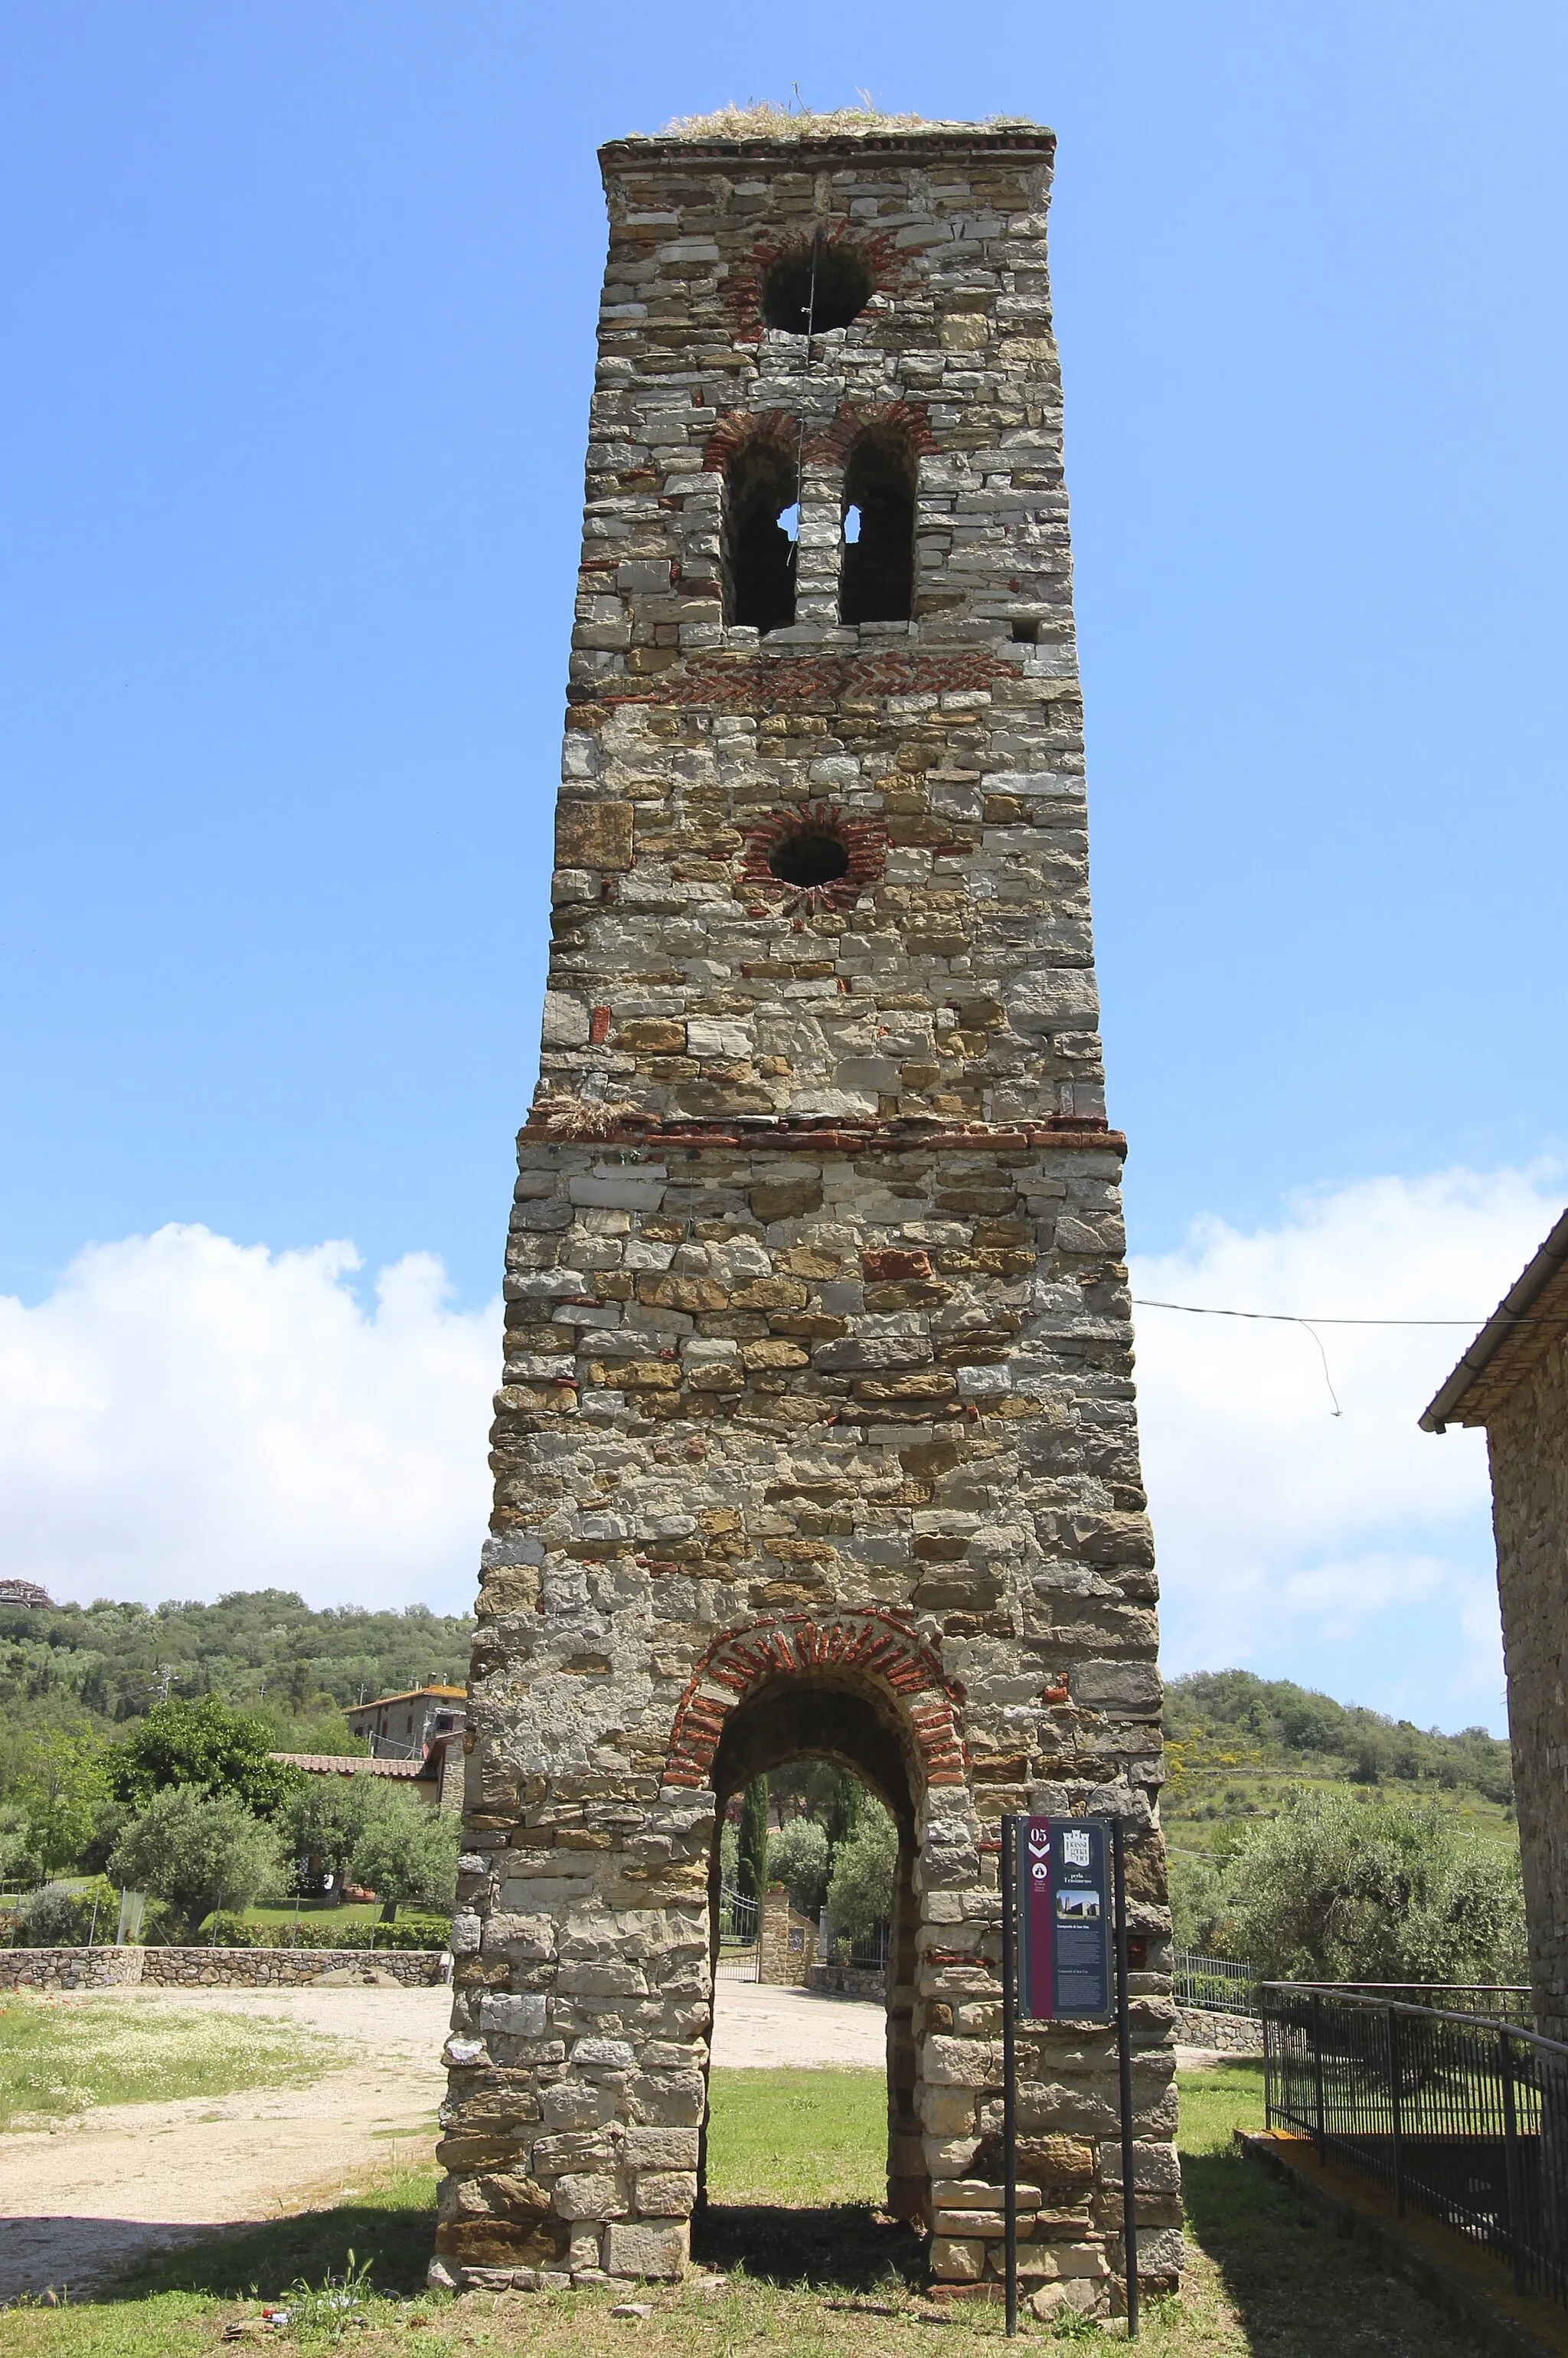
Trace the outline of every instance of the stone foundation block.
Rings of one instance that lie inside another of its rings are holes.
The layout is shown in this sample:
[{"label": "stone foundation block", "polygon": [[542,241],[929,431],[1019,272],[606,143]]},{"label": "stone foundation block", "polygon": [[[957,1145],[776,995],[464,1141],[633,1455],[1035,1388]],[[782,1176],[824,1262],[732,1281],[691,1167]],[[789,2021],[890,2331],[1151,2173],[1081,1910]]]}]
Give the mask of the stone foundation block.
[{"label": "stone foundation block", "polygon": [[946,2282],[959,2283],[978,2281],[984,2270],[984,2244],[981,2240],[938,2235],[933,2238],[930,2255],[930,2265],[933,2277]]},{"label": "stone foundation block", "polygon": [[660,2224],[613,2221],[605,2231],[604,2265],[611,2277],[677,2279],[685,2273],[689,2249],[689,2230],[687,2223]]}]

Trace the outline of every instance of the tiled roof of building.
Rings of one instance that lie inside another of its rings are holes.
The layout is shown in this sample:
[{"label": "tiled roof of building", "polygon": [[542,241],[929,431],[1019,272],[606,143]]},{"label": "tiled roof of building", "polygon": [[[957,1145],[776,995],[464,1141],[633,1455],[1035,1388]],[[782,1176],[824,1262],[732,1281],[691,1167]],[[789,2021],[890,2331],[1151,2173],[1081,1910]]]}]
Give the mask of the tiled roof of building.
[{"label": "tiled roof of building", "polygon": [[1426,1432],[1442,1433],[1447,1424],[1485,1424],[1488,1408],[1511,1379],[1533,1359],[1545,1344],[1562,1334],[1568,1307],[1558,1282],[1568,1264],[1568,1212],[1564,1212],[1537,1253],[1477,1335],[1418,1422]]},{"label": "tiled roof of building", "polygon": [[346,1708],[350,1714],[356,1714],[393,1704],[431,1698],[461,1702],[466,1699],[466,1690],[461,1687],[433,1685],[396,1693]]}]

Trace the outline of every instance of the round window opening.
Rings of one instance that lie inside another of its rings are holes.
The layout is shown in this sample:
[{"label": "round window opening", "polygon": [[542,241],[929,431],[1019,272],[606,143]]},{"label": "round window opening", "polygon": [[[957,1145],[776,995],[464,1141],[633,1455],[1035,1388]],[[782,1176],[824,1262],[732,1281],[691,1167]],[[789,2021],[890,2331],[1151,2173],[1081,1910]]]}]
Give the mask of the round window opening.
[{"label": "round window opening", "polygon": [[[847,327],[861,311],[874,291],[874,279],[862,256],[849,245],[819,240],[784,254],[768,267],[762,281],[762,308],[768,325],[792,334],[822,333]],[[816,279],[813,292],[814,254]]]},{"label": "round window opening", "polygon": [[838,836],[823,828],[801,827],[787,833],[773,846],[768,856],[768,866],[774,879],[797,888],[819,887],[845,876],[849,867],[849,847]]}]

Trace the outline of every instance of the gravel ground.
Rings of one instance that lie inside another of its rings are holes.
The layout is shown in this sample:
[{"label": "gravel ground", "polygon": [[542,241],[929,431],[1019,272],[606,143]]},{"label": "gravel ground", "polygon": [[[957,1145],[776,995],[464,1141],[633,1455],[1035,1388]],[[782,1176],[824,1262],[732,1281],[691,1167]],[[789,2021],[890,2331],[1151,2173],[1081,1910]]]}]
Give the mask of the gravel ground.
[{"label": "gravel ground", "polygon": [[[428,2154],[445,2081],[438,2061],[451,2010],[449,1990],[356,1985],[296,1990],[125,1991],[135,2005],[290,2020],[341,2040],[341,2063],[306,2087],[105,2108],[49,2129],[0,2135],[0,2301],[64,2285],[85,2291],[130,2262],[208,2233],[334,2201],[397,2158],[418,2161]],[[722,2068],[882,2065],[884,2014],[878,2005],[728,1983],[720,1985],[714,2060]]]}]

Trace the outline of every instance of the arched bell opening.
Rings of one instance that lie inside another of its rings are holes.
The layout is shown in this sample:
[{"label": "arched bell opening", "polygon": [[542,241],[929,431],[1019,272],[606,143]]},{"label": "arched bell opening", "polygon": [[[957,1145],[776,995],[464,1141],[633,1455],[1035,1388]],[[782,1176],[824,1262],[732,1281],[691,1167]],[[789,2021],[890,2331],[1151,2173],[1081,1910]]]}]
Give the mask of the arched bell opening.
[{"label": "arched bell opening", "polygon": [[914,618],[914,602],[917,460],[905,433],[893,427],[872,427],[860,435],[850,449],[844,474],[839,617],[845,625],[906,621]]},{"label": "arched bell opening", "polygon": [[723,543],[724,615],[727,623],[754,627],[762,635],[795,622],[799,488],[797,450],[772,433],[761,432],[743,443],[730,460],[725,471],[725,515]]},{"label": "arched bell opening", "polygon": [[[720,1938],[721,1832],[730,1801],[755,1779],[799,1760],[818,1760],[849,1772],[882,1801],[899,1833],[886,1970],[886,2067],[888,2106],[888,2211],[894,2218],[929,2224],[930,2188],[917,2107],[918,2055],[914,2030],[919,1917],[914,1876],[924,1783],[911,1728],[892,1698],[867,1683],[824,1674],[781,1675],[753,1689],[730,1713],[715,1755],[712,1776],[717,1805],[708,1880],[710,1963],[717,1967]],[[706,2188],[706,2109],[700,2168]]]}]

